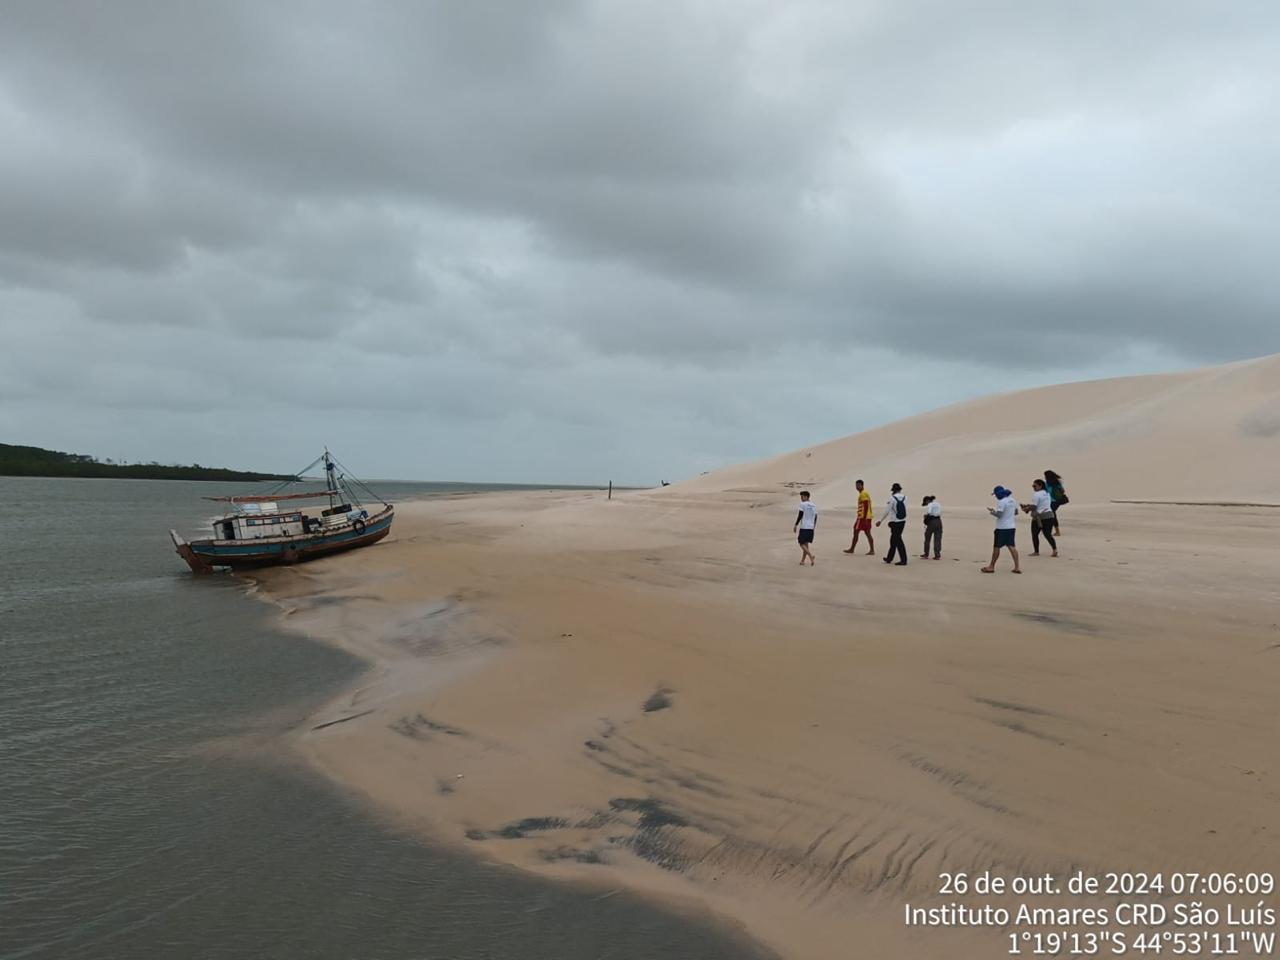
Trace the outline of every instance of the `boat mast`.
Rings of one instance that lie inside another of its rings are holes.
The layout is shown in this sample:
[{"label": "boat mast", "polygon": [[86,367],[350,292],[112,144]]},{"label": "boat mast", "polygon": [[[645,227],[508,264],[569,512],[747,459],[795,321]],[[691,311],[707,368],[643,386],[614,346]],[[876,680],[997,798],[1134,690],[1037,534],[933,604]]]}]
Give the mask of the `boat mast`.
[{"label": "boat mast", "polygon": [[335,506],[335,498],[341,498],[341,493],[335,475],[336,466],[326,446],[323,457],[325,468],[326,485],[329,492],[330,506],[331,508]]}]

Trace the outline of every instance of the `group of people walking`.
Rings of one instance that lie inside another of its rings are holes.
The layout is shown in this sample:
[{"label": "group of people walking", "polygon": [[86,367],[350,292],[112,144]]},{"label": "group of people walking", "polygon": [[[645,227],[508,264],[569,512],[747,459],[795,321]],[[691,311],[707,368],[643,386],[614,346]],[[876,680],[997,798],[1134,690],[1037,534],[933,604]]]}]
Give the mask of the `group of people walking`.
[{"label": "group of people walking", "polygon": [[[981,572],[994,573],[1001,549],[1008,549],[1013,560],[1015,573],[1021,573],[1020,558],[1016,545],[1017,514],[1020,510],[1031,516],[1033,555],[1039,555],[1041,538],[1046,541],[1054,557],[1058,556],[1057,537],[1059,533],[1058,509],[1069,502],[1061,476],[1052,470],[1045,470],[1043,479],[1034,479],[1031,502],[1020,504],[1009,489],[999,484],[992,490],[997,504],[987,510],[995,518],[992,558]],[[879,527],[888,520],[890,539],[883,563],[907,566],[907,549],[903,536],[908,516],[906,497],[900,484],[893,483],[890,496],[874,526]],[[936,496],[928,495],[922,499],[924,544],[920,558],[937,560],[941,557],[943,526],[941,505]],[[800,563],[814,565],[815,559],[812,548],[819,514],[809,491],[800,491],[800,506],[794,526],[802,553]],[[875,555],[872,498],[860,478],[855,485],[858,493],[855,522],[850,547],[842,552],[855,554],[861,535],[866,534],[868,555]]]}]

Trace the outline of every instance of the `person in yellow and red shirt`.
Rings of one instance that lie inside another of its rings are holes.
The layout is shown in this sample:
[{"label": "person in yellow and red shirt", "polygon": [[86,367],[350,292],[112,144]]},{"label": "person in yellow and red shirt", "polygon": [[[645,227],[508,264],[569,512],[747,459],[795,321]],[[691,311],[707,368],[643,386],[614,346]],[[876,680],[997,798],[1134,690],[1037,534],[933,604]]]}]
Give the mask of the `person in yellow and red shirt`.
[{"label": "person in yellow and red shirt", "polygon": [[868,555],[875,555],[875,550],[872,529],[873,510],[871,496],[865,489],[863,480],[859,479],[855,484],[858,494],[857,511],[851,546],[842,552],[850,554],[855,552],[860,533],[865,532],[869,542]]}]

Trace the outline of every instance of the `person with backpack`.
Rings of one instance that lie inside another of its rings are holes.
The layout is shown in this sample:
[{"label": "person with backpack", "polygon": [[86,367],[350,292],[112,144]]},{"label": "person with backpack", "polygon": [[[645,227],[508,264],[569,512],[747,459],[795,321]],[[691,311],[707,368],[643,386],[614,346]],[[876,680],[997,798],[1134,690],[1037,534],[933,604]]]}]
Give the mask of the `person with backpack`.
[{"label": "person with backpack", "polygon": [[1063,484],[1062,477],[1053,470],[1044,470],[1044,477],[1045,483],[1052,507],[1053,519],[1053,535],[1060,536],[1058,513],[1060,507],[1070,502]]},{"label": "person with backpack", "polygon": [[923,559],[929,559],[932,544],[932,557],[936,560],[940,559],[943,529],[941,511],[941,507],[935,495],[929,495],[923,498],[922,505],[924,509],[924,552],[919,556]]},{"label": "person with backpack", "polygon": [[902,534],[906,524],[907,516],[906,498],[899,483],[893,483],[891,489],[891,495],[876,526],[880,526],[888,518],[891,536],[887,554],[882,561],[887,564],[893,563],[895,552],[900,558],[895,565],[907,565],[907,553]]}]

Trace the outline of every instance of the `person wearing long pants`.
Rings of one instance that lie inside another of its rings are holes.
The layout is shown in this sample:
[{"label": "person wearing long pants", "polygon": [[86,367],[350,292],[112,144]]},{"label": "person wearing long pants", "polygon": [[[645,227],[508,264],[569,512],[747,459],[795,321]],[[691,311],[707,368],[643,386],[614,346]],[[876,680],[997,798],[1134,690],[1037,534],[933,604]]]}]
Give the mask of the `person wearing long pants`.
[{"label": "person wearing long pants", "polygon": [[1033,555],[1039,556],[1040,539],[1042,535],[1051,549],[1053,558],[1058,556],[1058,549],[1054,533],[1056,518],[1050,494],[1044,481],[1036,478],[1033,482],[1033,503],[1029,505],[1032,518],[1032,531]]},{"label": "person wearing long pants", "polygon": [[[1060,535],[1059,508],[1070,502],[1063,483],[1062,477],[1053,470],[1044,470],[1045,488],[1049,495],[1052,511],[1052,532],[1056,535]],[[1042,527],[1046,526],[1042,522]]]},{"label": "person wearing long pants", "polygon": [[906,521],[891,521],[889,525],[891,533],[888,554],[884,559],[884,563],[891,563],[895,554],[900,558],[895,565],[907,565],[907,554],[903,533],[906,525]]},{"label": "person wearing long pants", "polygon": [[879,526],[888,518],[891,535],[888,551],[882,562],[891,564],[896,554],[899,558],[896,565],[907,565],[907,554],[904,540],[902,535],[906,525],[907,513],[906,501],[900,484],[894,483],[891,488],[891,495],[880,518],[875,525]]},{"label": "person wearing long pants", "polygon": [[940,505],[935,495],[930,495],[923,498],[922,505],[925,511],[924,520],[924,542],[923,553],[919,556],[923,559],[929,558],[932,545],[932,559],[940,559],[943,529]]},{"label": "person wearing long pants", "polygon": [[[1031,534],[1033,546],[1032,556],[1040,556],[1040,543],[1042,532],[1046,534],[1046,538],[1052,538],[1052,532],[1051,528],[1052,520],[1051,516],[1047,521],[1042,521],[1041,518],[1032,514],[1031,519]],[[1045,524],[1050,524],[1050,528],[1046,529]],[[1057,555],[1055,551],[1054,556]]]}]

